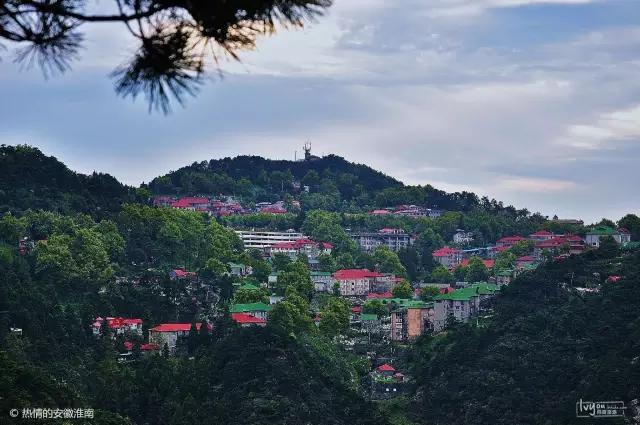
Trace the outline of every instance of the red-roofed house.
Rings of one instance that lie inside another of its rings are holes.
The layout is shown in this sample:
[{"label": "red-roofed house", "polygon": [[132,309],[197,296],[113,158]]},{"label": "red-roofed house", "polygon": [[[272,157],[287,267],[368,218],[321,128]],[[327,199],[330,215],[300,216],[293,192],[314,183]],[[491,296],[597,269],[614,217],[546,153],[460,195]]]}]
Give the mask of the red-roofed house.
[{"label": "red-roofed house", "polygon": [[396,373],[396,369],[392,366],[388,364],[384,363],[386,364],[381,365],[376,368],[376,371],[384,375],[388,376],[392,376]]},{"label": "red-roofed house", "polygon": [[378,293],[372,292],[367,295],[367,299],[389,299],[393,298],[393,294],[390,292]]},{"label": "red-roofed house", "polygon": [[[139,347],[142,352],[158,351],[161,348],[154,344],[145,343],[140,345]],[[124,344],[124,348],[129,352],[133,350],[134,345],[135,344],[129,341],[125,341]]]},{"label": "red-roofed house", "polygon": [[370,214],[375,215],[384,215],[391,214],[391,211],[383,209],[378,209],[370,212]]},{"label": "red-roofed house", "polygon": [[606,281],[611,283],[615,283],[621,280],[622,278],[621,276],[617,275],[612,275],[607,278]]},{"label": "red-roofed house", "polygon": [[[493,268],[495,261],[496,260],[490,259],[484,259],[482,260],[485,266],[489,269]],[[470,259],[463,259],[461,263],[459,264],[462,266],[468,266],[470,261]]]},{"label": "red-roofed house", "polygon": [[249,314],[243,313],[232,313],[232,319],[242,327],[256,326],[260,326],[262,327],[266,326],[266,320]]},{"label": "red-roofed house", "polygon": [[534,241],[537,242],[543,241],[551,239],[556,236],[552,232],[545,230],[540,230],[530,235],[529,234],[529,238]]},{"label": "red-roofed house", "polygon": [[[162,348],[166,344],[168,345],[170,352],[174,352],[179,337],[187,336],[191,328],[191,323],[166,323],[158,325],[153,328],[149,329],[149,342]],[[201,327],[201,323],[196,323],[197,330],[199,331]],[[211,330],[211,325],[206,324],[207,328]]]},{"label": "red-roofed house", "polygon": [[536,261],[535,257],[527,255],[528,256],[524,256],[517,258],[516,263],[516,267],[518,268],[522,268],[528,265],[532,264]]},{"label": "red-roofed house", "polygon": [[364,269],[344,269],[336,271],[333,275],[333,282],[338,282],[340,289],[340,294],[343,296],[366,296],[373,288],[379,284],[385,285],[389,285],[394,277],[371,271]]},{"label": "red-roofed house", "polygon": [[198,275],[194,272],[190,272],[180,268],[179,268],[172,270],[169,274],[170,279],[173,280],[183,279],[196,277]]},{"label": "red-roofed house", "polygon": [[[142,319],[127,319],[120,317],[107,317],[106,319],[109,327],[115,334],[134,333],[141,335],[142,333]],[[97,317],[92,325],[94,335],[99,335],[105,318]]]},{"label": "red-roofed house", "polygon": [[451,247],[446,246],[437,250],[432,253],[433,258],[439,263],[445,267],[452,268],[459,264],[461,259],[459,250]]},{"label": "red-roofed house", "polygon": [[517,243],[518,242],[522,241],[527,240],[527,239],[521,236],[508,236],[500,238],[496,243],[496,246],[501,247],[501,246],[510,247]]},{"label": "red-roofed house", "polygon": [[184,197],[175,201],[170,204],[172,208],[188,210],[193,211],[206,211],[210,208],[210,203],[209,199],[202,197]]},{"label": "red-roofed house", "polygon": [[565,236],[559,236],[537,243],[534,248],[534,256],[537,258],[541,258],[543,252],[547,251],[558,252],[567,249],[569,254],[578,254],[584,252],[584,242],[579,236],[571,235],[567,235]]}]

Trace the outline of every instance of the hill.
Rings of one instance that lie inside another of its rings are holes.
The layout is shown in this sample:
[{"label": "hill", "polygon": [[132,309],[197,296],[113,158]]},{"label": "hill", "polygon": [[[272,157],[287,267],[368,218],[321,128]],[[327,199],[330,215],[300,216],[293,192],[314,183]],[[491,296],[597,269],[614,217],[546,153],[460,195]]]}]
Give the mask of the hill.
[{"label": "hill", "polygon": [[[554,424],[590,423],[576,418],[575,404],[579,399],[597,401],[622,400],[628,403],[640,397],[640,284],[640,251],[619,254],[614,246],[540,266],[536,272],[524,274],[503,290],[501,295],[495,299],[494,311],[487,326],[455,325],[445,333],[427,337],[419,341],[413,354],[415,371],[419,385],[412,408],[413,419],[421,423],[438,424]],[[575,287],[599,288],[599,292],[586,292]],[[613,275],[622,277],[613,283],[606,279]]]},{"label": "hill", "polygon": [[64,213],[77,212],[101,215],[106,215],[119,210],[123,202],[135,200],[135,190],[122,184],[109,174],[97,173],[86,175],[72,171],[54,157],[43,154],[39,149],[25,145],[13,146],[1,145],[0,150],[0,212],[20,212],[30,209],[42,209]]}]

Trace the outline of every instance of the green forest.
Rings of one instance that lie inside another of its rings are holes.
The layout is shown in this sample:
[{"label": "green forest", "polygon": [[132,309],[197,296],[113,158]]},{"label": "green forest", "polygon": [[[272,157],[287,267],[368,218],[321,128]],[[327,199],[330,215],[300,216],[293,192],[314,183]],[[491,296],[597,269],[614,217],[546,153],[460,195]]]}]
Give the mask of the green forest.
[{"label": "green forest", "polygon": [[[413,343],[394,346],[414,380],[408,393],[391,401],[373,401],[368,397],[367,376],[373,366],[363,354],[345,348],[340,338],[348,332],[349,308],[341,298],[329,294],[316,300],[305,259],[267,261],[257,252],[245,249],[232,228],[298,229],[314,239],[333,243],[334,251],[321,259],[323,270],[373,266],[411,280],[429,278],[436,269],[431,252],[447,244],[458,227],[472,230],[480,243],[490,243],[507,234],[526,235],[539,229],[584,233],[584,226],[560,224],[536,214],[468,193],[445,193],[429,186],[407,186],[368,167],[330,156],[311,161],[272,161],[257,157],[228,158],[193,164],[133,189],[106,174],[81,175],[34,148],[1,146],[0,157],[0,423],[25,423],[29,420],[10,422],[9,409],[28,407],[71,407],[96,409],[95,418],[71,423],[159,425],[216,424],[570,424],[591,423],[574,417],[577,400],[622,400],[628,403],[640,397],[640,252],[605,241],[599,249],[542,264],[534,271],[523,273],[491,300],[490,314],[468,323],[451,322],[444,332],[424,335]],[[202,213],[150,206],[152,194],[233,194],[248,202],[300,199],[301,210],[277,217],[260,214],[214,218]],[[143,319],[143,335],[158,323],[180,322],[193,324],[175,356],[142,353],[136,337],[131,360],[119,361],[126,340],[104,326],[99,335],[93,335],[92,325],[97,317],[134,317]],[[285,298],[272,308],[266,328],[242,328],[230,319],[229,308],[233,303],[267,302],[269,294],[251,288],[273,273],[279,273],[276,294]],[[346,232],[394,226],[416,235],[414,247],[396,253],[383,249],[361,254]],[[411,203],[447,210],[440,218],[377,217],[366,214],[371,208]],[[169,272],[176,268],[198,272],[198,279],[187,286],[169,278]],[[243,280],[229,275],[232,262],[252,266],[254,275]],[[638,240],[640,219],[630,214],[619,221]],[[310,187],[309,193],[299,193],[294,180]],[[323,317],[319,327],[312,322],[316,312]],[[599,288],[599,292],[582,292],[575,288]],[[207,321],[212,326],[197,329],[196,323]],[[64,423],[54,418],[46,423]]]}]

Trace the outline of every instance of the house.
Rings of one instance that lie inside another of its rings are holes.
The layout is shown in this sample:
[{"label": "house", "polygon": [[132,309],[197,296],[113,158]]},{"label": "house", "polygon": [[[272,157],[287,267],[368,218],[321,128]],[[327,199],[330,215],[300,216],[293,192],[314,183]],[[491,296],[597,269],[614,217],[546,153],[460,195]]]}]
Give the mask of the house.
[{"label": "house", "polygon": [[174,201],[170,204],[171,208],[187,210],[192,211],[201,211],[205,212],[209,211],[210,203],[209,198],[199,197],[184,197]]},{"label": "house", "polygon": [[241,277],[249,275],[253,273],[252,267],[241,263],[228,263],[230,274],[233,276]]},{"label": "house", "polygon": [[[154,344],[148,343],[144,343],[139,345],[139,348],[141,352],[145,354],[148,353],[158,351],[162,348]],[[125,349],[128,353],[132,352],[134,347],[134,343],[130,341],[125,341],[123,345]]]},{"label": "house", "polygon": [[[153,328],[149,329],[149,343],[153,344],[161,348],[167,345],[171,353],[175,352],[175,349],[177,344],[178,338],[186,336],[189,334],[191,327],[191,323],[167,323],[158,325]],[[196,329],[199,331],[201,327],[202,323],[196,323]],[[206,324],[207,328],[211,331],[211,325]]]},{"label": "house", "polygon": [[315,292],[332,292],[332,287],[331,272],[311,271],[310,274],[311,279],[314,285]]},{"label": "house", "polygon": [[259,303],[236,304],[232,305],[230,309],[230,313],[245,313],[266,320],[269,312],[272,310],[273,306],[266,304],[258,302]]},{"label": "house", "polygon": [[299,239],[308,238],[301,233],[290,230],[282,232],[274,231],[237,230],[235,230],[236,234],[241,238],[245,249],[249,249],[253,248],[267,250],[273,245],[282,242],[293,242]]},{"label": "house", "polygon": [[521,241],[525,241],[528,239],[521,236],[506,236],[501,238],[496,241],[496,246],[499,247],[505,247],[509,248]]},{"label": "house", "polygon": [[428,331],[433,329],[435,311],[433,302],[411,301],[399,305],[392,310],[391,315],[391,340],[398,341],[402,341],[413,340]]},{"label": "house", "polygon": [[380,216],[381,215],[386,215],[391,214],[393,213],[389,210],[385,209],[377,209],[372,211],[368,214]]},{"label": "house", "polygon": [[513,276],[513,270],[501,270],[496,273],[496,283],[498,286],[502,286],[510,284],[512,280]]},{"label": "house", "polygon": [[365,296],[379,285],[390,285],[391,281],[393,277],[376,272],[369,271],[368,269],[343,269],[335,272],[332,277],[332,282],[338,282],[341,296]]},{"label": "house", "polygon": [[[486,268],[488,269],[492,269],[494,265],[495,261],[496,260],[490,259],[483,259],[482,261]],[[460,267],[461,266],[465,267],[469,265],[470,261],[470,259],[466,258],[467,259],[463,259],[460,263]]]},{"label": "house", "polygon": [[446,294],[437,295],[434,298],[435,303],[433,323],[435,331],[439,331],[445,328],[447,321],[450,317],[464,322],[481,311],[481,302],[491,297],[499,290],[499,286],[482,282],[473,284]]},{"label": "house", "polygon": [[439,263],[445,267],[449,268],[453,268],[459,264],[461,260],[461,252],[457,249],[446,246],[437,250],[432,253],[433,258]]},{"label": "house", "polygon": [[[109,327],[114,333],[118,335],[128,333],[142,335],[142,319],[135,318],[133,319],[127,319],[120,317],[107,317],[106,320]],[[105,319],[101,317],[97,317],[92,325],[93,333],[95,335],[99,335]]]},{"label": "house", "polygon": [[257,212],[265,214],[275,214],[273,215],[282,214],[286,214],[287,210],[284,205],[284,201],[279,201],[273,204],[269,203],[260,203],[256,205]]},{"label": "house", "polygon": [[265,319],[248,314],[244,313],[232,313],[231,315],[233,320],[237,323],[242,327],[248,327],[255,326],[264,327],[267,323]]},{"label": "house", "polygon": [[193,278],[197,276],[197,273],[187,271],[181,268],[177,268],[169,272],[169,278],[172,280],[177,280],[184,279]]},{"label": "house", "polygon": [[565,251],[569,254],[578,254],[584,252],[584,242],[579,236],[571,235],[566,235],[562,236],[558,236],[536,243],[534,250],[534,257],[540,259],[544,252],[561,253],[559,252]]},{"label": "house", "polygon": [[272,256],[277,253],[281,253],[287,255],[294,261],[301,254],[306,255],[310,263],[317,263],[318,257],[322,254],[331,254],[333,246],[327,242],[317,242],[307,238],[301,238],[294,241],[288,242],[280,242],[273,245],[269,248],[270,255]]},{"label": "house", "polygon": [[406,379],[405,375],[398,371],[392,366],[386,363],[377,367],[372,371],[370,372],[371,390],[371,399],[388,399],[406,394],[408,388],[405,383]]},{"label": "house", "polygon": [[522,256],[516,259],[516,265],[515,263],[516,268],[521,269],[528,265],[534,264],[536,262],[536,258],[532,256],[528,255],[524,256]]},{"label": "house", "polygon": [[176,200],[174,197],[162,195],[161,196],[157,196],[153,198],[153,206],[158,207],[170,207],[172,203]]},{"label": "house", "polygon": [[366,296],[367,300],[376,299],[392,299],[393,297],[392,293],[387,291],[382,293],[371,292]]},{"label": "house", "polygon": [[470,244],[474,239],[473,232],[467,232],[461,229],[457,229],[456,233],[453,236],[453,241],[455,244],[466,245]]},{"label": "house", "polygon": [[414,238],[408,234],[403,229],[393,228],[384,228],[376,232],[363,232],[350,234],[351,239],[358,244],[361,250],[367,252],[375,250],[379,246],[386,246],[391,250],[396,252],[401,249],[409,246],[414,243]]},{"label": "house", "polygon": [[596,226],[587,232],[585,239],[586,244],[593,247],[599,247],[600,243],[600,238],[604,236],[609,236],[613,237],[618,244],[623,246],[627,244],[631,241],[631,237],[630,233],[627,229],[623,228],[614,229],[614,228],[606,226]]},{"label": "house", "polygon": [[529,239],[530,239],[535,242],[540,242],[548,240],[554,238],[555,236],[552,232],[545,230],[541,230],[529,235]]}]

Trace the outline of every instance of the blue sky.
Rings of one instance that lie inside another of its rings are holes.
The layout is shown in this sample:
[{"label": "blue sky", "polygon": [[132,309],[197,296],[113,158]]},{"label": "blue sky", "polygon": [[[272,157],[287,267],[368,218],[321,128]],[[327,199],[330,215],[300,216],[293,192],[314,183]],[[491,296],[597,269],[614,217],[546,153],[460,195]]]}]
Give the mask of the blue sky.
[{"label": "blue sky", "polygon": [[133,44],[122,27],[112,24],[87,27],[86,47],[72,72],[45,81],[37,70],[26,72],[11,62],[11,45],[0,63],[0,144],[30,143],[61,159],[73,169],[83,172],[104,171],[134,185],[194,161],[240,154],[258,154],[274,158],[292,158],[306,140],[311,142],[316,153],[335,153],[383,171],[409,184],[430,184],[446,190],[470,190],[545,214],[596,220],[604,216],[618,218],[628,212],[640,213],[640,77],[640,9],[636,0],[404,0],[400,3],[381,0],[338,0],[328,14],[302,31],[280,31],[276,36],[262,39],[255,51],[242,53],[242,63],[223,62],[224,79],[213,74],[198,96],[168,116],[148,113],[145,102],[118,99],[107,74],[131,53]]}]

